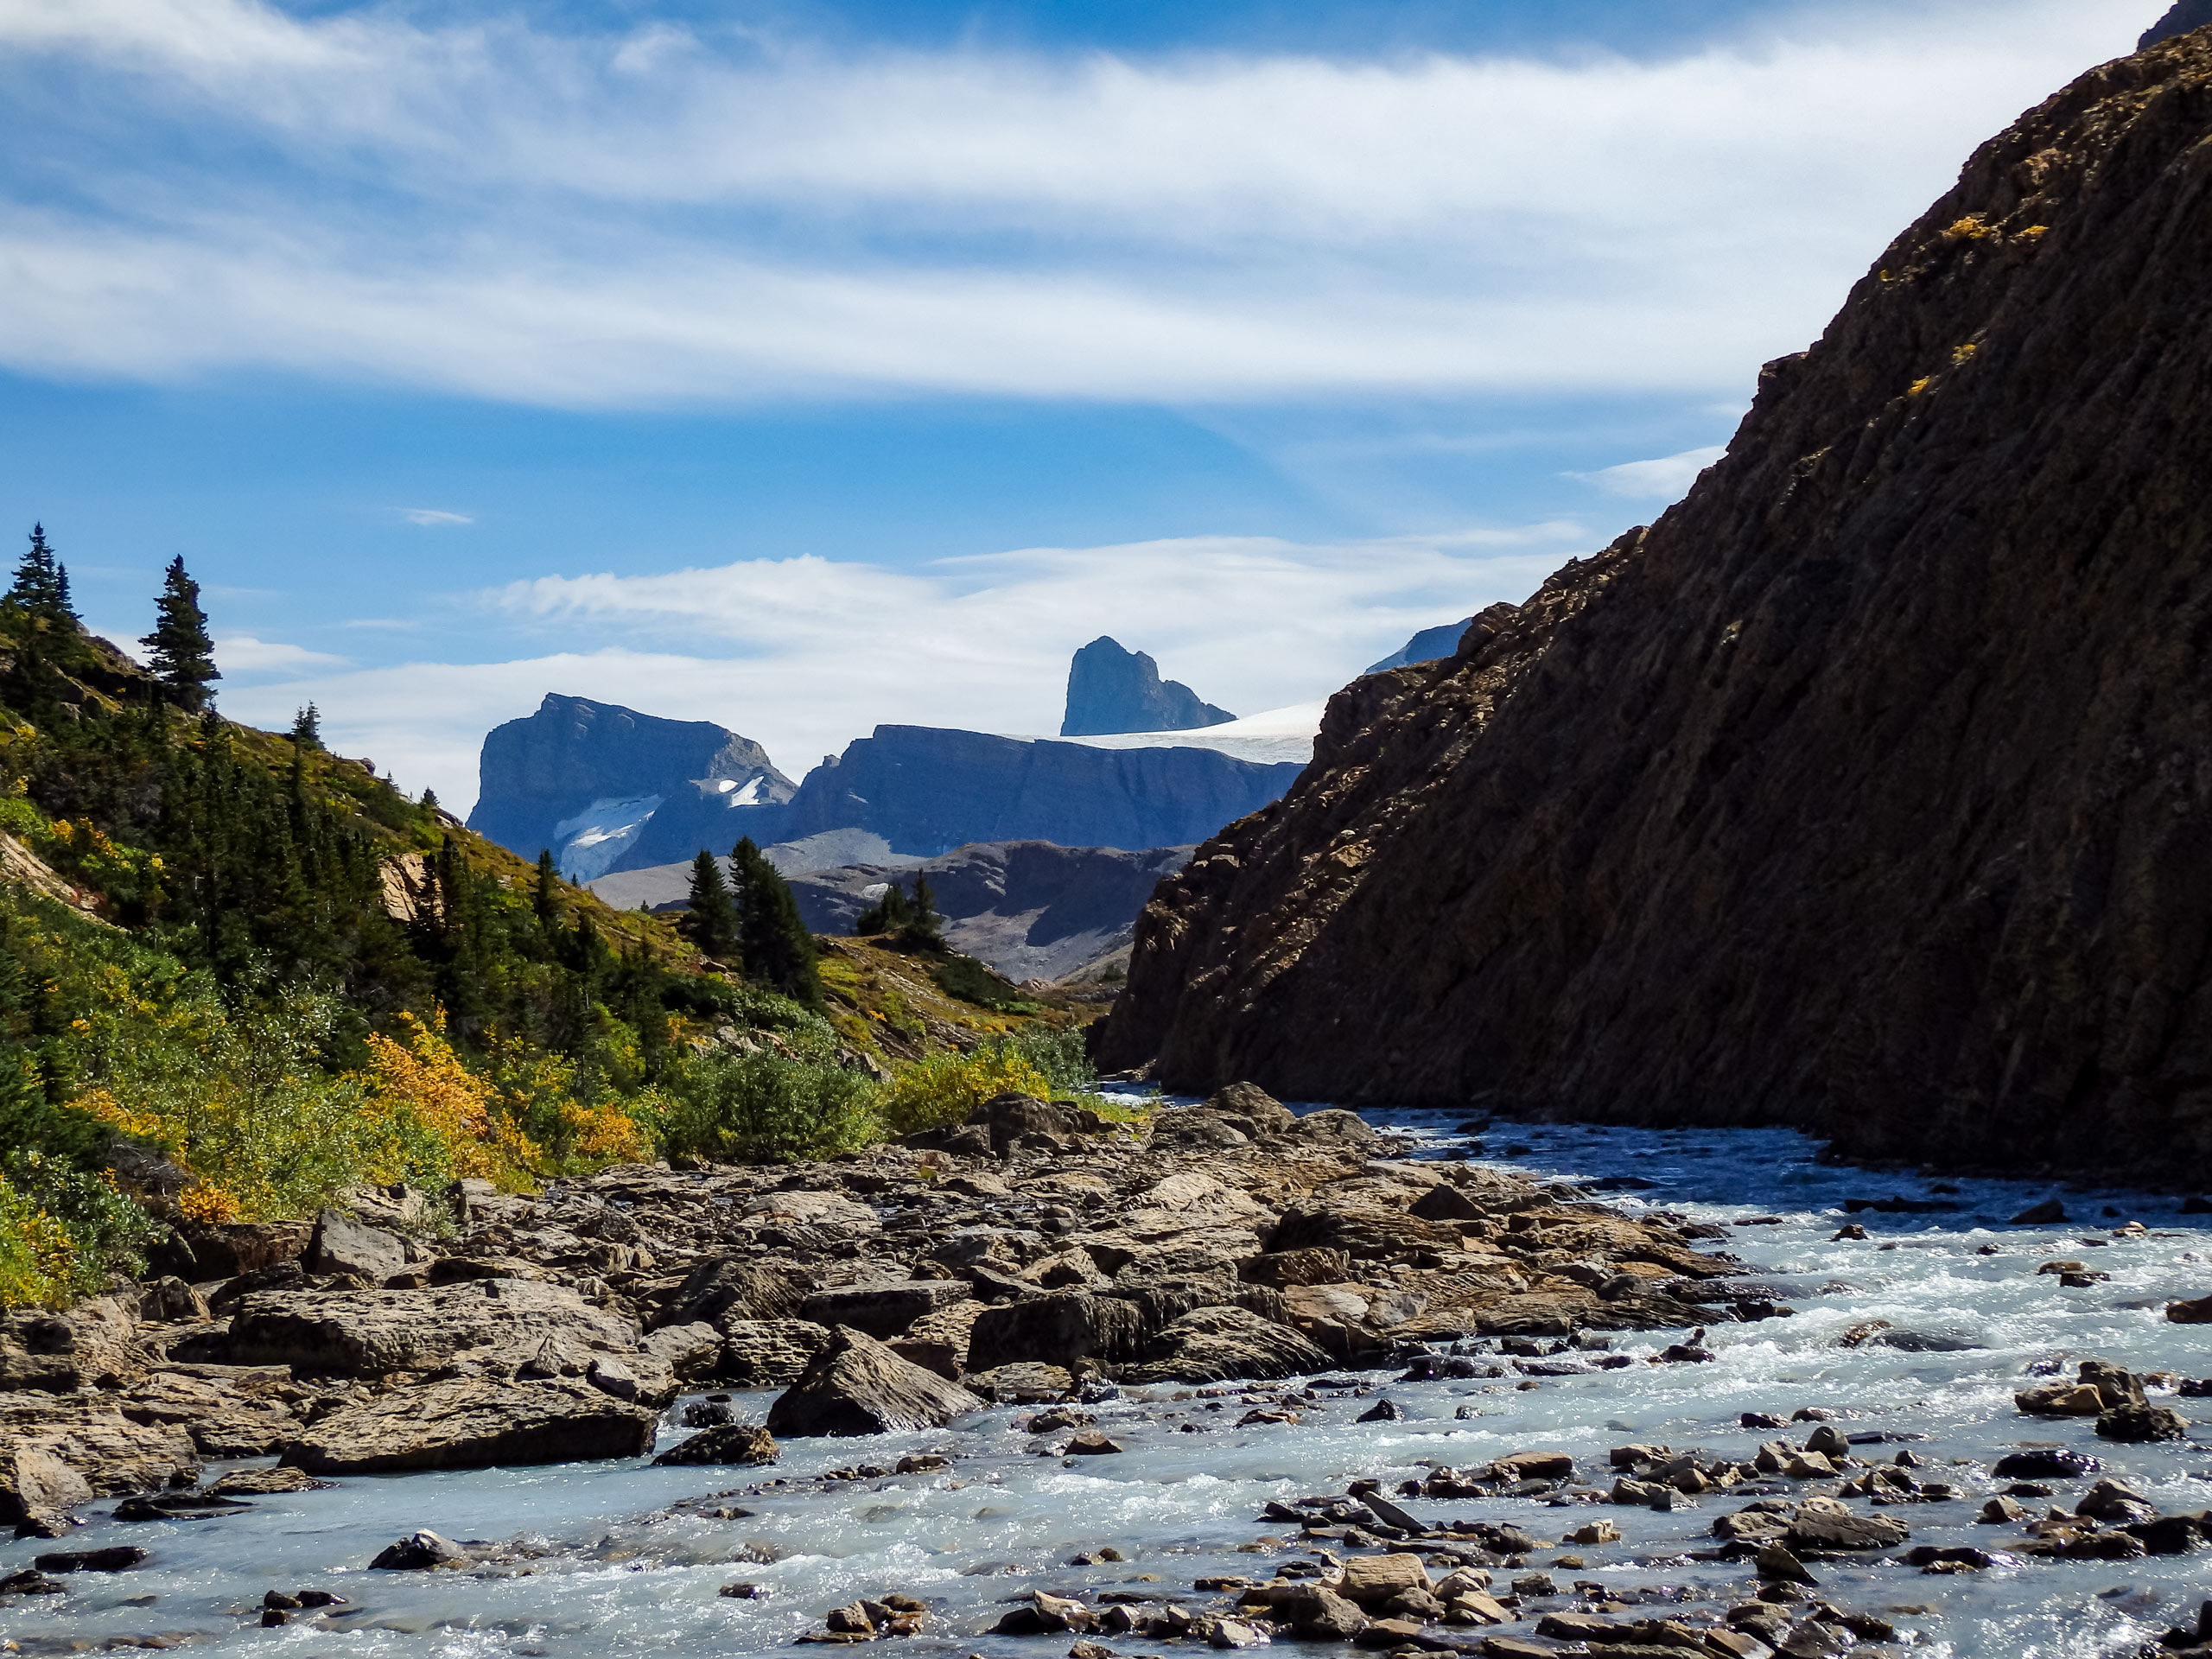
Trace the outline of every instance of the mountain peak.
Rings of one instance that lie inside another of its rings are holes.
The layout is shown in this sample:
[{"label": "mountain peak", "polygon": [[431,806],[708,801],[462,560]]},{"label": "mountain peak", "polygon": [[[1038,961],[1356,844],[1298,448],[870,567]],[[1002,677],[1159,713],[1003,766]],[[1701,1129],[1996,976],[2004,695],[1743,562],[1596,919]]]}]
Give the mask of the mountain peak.
[{"label": "mountain peak", "polygon": [[1110,636],[1102,636],[1076,652],[1071,664],[1065,713],[1059,735],[1081,736],[1195,729],[1226,723],[1236,718],[1230,712],[1205,702],[1182,683],[1161,680],[1155,661],[1147,653],[1128,652]]}]

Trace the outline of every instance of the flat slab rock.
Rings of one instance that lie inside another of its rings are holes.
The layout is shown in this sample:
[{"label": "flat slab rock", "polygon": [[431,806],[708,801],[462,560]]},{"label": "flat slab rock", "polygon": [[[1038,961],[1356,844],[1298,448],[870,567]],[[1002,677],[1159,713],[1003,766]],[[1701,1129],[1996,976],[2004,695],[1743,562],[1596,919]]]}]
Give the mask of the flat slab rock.
[{"label": "flat slab rock", "polygon": [[181,1477],[198,1475],[201,1457],[187,1433],[173,1425],[135,1423],[110,1405],[35,1395],[14,1396],[0,1408],[0,1522],[15,1522],[61,1513],[99,1497],[162,1490]]},{"label": "flat slab rock", "polygon": [[649,1408],[620,1401],[588,1382],[563,1378],[502,1383],[465,1377],[398,1389],[366,1403],[333,1413],[283,1450],[281,1463],[312,1475],[365,1474],[556,1463],[641,1455],[651,1447],[658,1414]]},{"label": "flat slab rock", "polygon": [[642,1346],[637,1325],[594,1306],[567,1287],[518,1280],[482,1280],[419,1290],[255,1292],[243,1299],[216,1357],[232,1364],[289,1365],[302,1371],[367,1378],[404,1370],[429,1370],[464,1352],[536,1349],[547,1338],[561,1338],[568,1345],[632,1355]]}]

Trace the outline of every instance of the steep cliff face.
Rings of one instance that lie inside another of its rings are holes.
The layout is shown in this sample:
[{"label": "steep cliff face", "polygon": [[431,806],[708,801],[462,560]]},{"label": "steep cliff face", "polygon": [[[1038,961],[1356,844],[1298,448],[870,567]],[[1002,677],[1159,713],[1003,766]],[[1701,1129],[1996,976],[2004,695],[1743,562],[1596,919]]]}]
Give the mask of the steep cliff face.
[{"label": "steep cliff face", "polygon": [[1161,680],[1155,661],[1147,653],[1128,652],[1110,637],[1103,636],[1075,652],[1071,664],[1061,736],[1192,730],[1233,721],[1235,715],[1205,702],[1182,683]]},{"label": "steep cliff face", "polygon": [[1100,1036],[1100,1058],[1193,1090],[1248,1077],[1282,1097],[1497,1104],[1628,1122],[1789,1122],[1830,1134],[1852,1154],[2120,1167],[2186,1180],[2212,1160],[2212,32],[2184,35],[2088,74],[1976,153],[1954,190],[1885,252],[1810,352],[1771,365],[1727,456],[1655,525],[1560,572],[1527,605],[1484,612],[1451,659],[1361,679],[1332,703],[1313,766],[1286,799],[1209,842],[1141,918],[1128,990]]},{"label": "steep cliff face", "polygon": [[527,858],[550,848],[565,874],[580,880],[626,864],[690,856],[701,845],[733,846],[739,833],[722,823],[734,808],[782,803],[795,791],[759,744],[711,722],[671,721],[579,697],[548,694],[533,715],[503,724],[486,735],[480,760],[480,796],[468,826]]},{"label": "steep cliff face", "polygon": [[969,842],[1040,840],[1067,846],[1137,849],[1190,845],[1281,795],[1302,769],[1300,763],[1257,764],[1198,747],[1116,749],[946,729],[884,725],[810,773],[782,816],[779,839],[791,840],[849,827],[880,834],[895,852],[934,856]]}]

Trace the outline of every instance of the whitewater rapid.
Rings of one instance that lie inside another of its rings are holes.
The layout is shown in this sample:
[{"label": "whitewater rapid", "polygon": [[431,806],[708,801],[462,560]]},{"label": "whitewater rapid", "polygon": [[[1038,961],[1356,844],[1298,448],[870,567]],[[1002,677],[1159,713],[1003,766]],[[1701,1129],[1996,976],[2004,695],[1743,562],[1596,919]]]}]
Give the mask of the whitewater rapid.
[{"label": "whitewater rapid", "polygon": [[[2190,1443],[2126,1446],[2097,1441],[2088,1421],[2024,1419],[2011,1398],[2035,1366],[2102,1357],[2138,1371],[2212,1376],[2212,1328],[2168,1323],[2165,1303],[2212,1294],[2212,1217],[2182,1214],[2178,1198],[1993,1180],[1934,1180],[1819,1165],[1813,1143],[1787,1131],[1643,1131],[1498,1123],[1481,1137],[1491,1161],[1592,1187],[1624,1209],[1662,1208],[1722,1227],[1758,1280],[1789,1292],[1796,1317],[1710,1327],[1711,1364],[1632,1367],[1575,1376],[1396,1382],[1395,1370],[1357,1374],[1368,1393],[1324,1390],[1300,1422],[1236,1427],[1254,1395],[1297,1395],[1301,1384],[1210,1391],[1155,1388],[1088,1407],[1126,1452],[1070,1459],[1043,1454],[1014,1408],[988,1410],[948,1429],[863,1440],[789,1441],[774,1469],[656,1468],[642,1461],[343,1480],[334,1490],[255,1498],[251,1510],[213,1520],[115,1522],[104,1503],[66,1544],[28,1540],[0,1545],[0,1577],[54,1549],[135,1543],[152,1559],[126,1573],[68,1575],[66,1595],[0,1599],[0,1635],[25,1654],[175,1643],[213,1655],[412,1659],[702,1659],[779,1649],[855,1597],[903,1591],[931,1603],[933,1630],[899,1643],[915,1654],[1059,1659],[1070,1639],[982,1635],[1010,1603],[1037,1586],[1094,1601],[1104,1592],[1217,1605],[1192,1580],[1223,1574],[1265,1580],[1276,1563],[1308,1555],[1289,1528],[1258,1519],[1263,1503],[1478,1464],[1524,1448],[1569,1450],[1585,1481],[1609,1484],[1608,1448],[1635,1441],[1744,1458],[1776,1433],[1741,1428],[1741,1414],[1832,1408],[1847,1433],[1925,1433],[1909,1446],[1958,1499],[1882,1510],[1912,1528],[1911,1544],[2017,1546],[2018,1529],[1974,1523],[1996,1459],[2030,1442],[2087,1451],[2168,1512],[2212,1509],[2212,1402],[2152,1395],[2207,1424]],[[1821,1597],[1916,1631],[1922,1654],[2051,1659],[2131,1654],[2212,1592],[2202,1553],[2126,1562],[2041,1562],[1936,1578],[1891,1562],[1818,1563]],[[1539,1499],[1399,1500],[1421,1518],[1507,1521],[1547,1540],[1601,1516],[1624,1534],[1567,1569],[1547,1548],[1529,1565],[1658,1615],[1680,1604],[1726,1609],[1751,1587],[1745,1566],[1684,1560],[1744,1498],[1714,1492],[1669,1514],[1623,1506],[1549,1508]],[[366,1563],[397,1535],[419,1528],[499,1544],[502,1564],[469,1573],[371,1573]],[[261,1600],[269,1590],[332,1590],[353,1604],[341,1616],[262,1628]],[[1414,1136],[1418,1156],[1458,1156],[1467,1145],[1447,1116],[1372,1112],[1370,1120]],[[928,1452],[952,1457],[944,1471],[822,1483],[817,1477]],[[2072,1289],[2035,1268],[2050,1258],[2080,1259],[2110,1280]],[[2063,1198],[2069,1224],[2012,1228],[2004,1218],[2052,1195]],[[1897,1197],[1958,1207],[1930,1213],[1845,1212],[1847,1200]],[[1654,1355],[1681,1332],[1614,1337],[1614,1352]],[[1395,1422],[1353,1421],[1385,1395],[1405,1414]],[[1872,1319],[1889,1325],[1856,1348],[1837,1338]],[[736,1396],[740,1414],[758,1421],[771,1395]],[[2045,1502],[2070,1509],[2088,1482],[2074,1480]],[[1126,1561],[1065,1565],[1110,1545]],[[1135,1637],[1109,1644],[1133,1656],[1161,1645]],[[663,1448],[683,1437],[677,1408],[661,1432]],[[1847,1221],[1865,1226],[1866,1241],[1831,1239]],[[719,1592],[741,1580],[762,1592],[743,1599]],[[2148,1236],[2111,1238],[2129,1220]]]}]

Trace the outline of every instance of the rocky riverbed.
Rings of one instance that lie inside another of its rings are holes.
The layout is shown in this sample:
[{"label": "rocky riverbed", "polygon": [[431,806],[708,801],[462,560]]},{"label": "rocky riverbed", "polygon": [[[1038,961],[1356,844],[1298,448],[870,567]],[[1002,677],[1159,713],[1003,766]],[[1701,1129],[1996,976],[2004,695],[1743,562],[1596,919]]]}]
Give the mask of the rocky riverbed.
[{"label": "rocky riverbed", "polygon": [[1821,1168],[1787,1135],[1605,1135],[1498,1126],[1483,1159],[1448,1121],[1291,1113],[1243,1089],[1137,1129],[1011,1097],[960,1132],[817,1166],[681,1172],[629,1168],[524,1198],[385,1194],[307,1229],[204,1230],[165,1264],[187,1270],[64,1318],[13,1314],[3,1352],[6,1494],[28,1535],[0,1559],[0,1629],[22,1649],[276,1642],[298,1653],[700,1653],[760,1650],[808,1638],[1043,1657],[1300,1641],[1394,1651],[1824,1653],[1895,1641],[1961,1654],[2131,1653],[2171,1628],[2194,1638],[2212,1453],[2187,1437],[2212,1343],[2184,1305],[2212,1287],[2202,1222],[2169,1201],[2067,1198],[2075,1223],[2004,1224],[2041,1195],[1993,1183],[1933,1186]]}]

